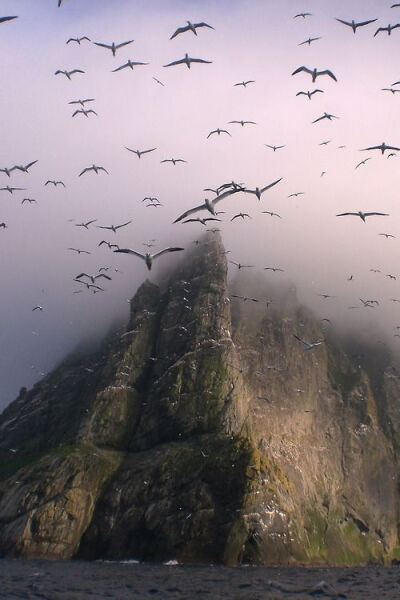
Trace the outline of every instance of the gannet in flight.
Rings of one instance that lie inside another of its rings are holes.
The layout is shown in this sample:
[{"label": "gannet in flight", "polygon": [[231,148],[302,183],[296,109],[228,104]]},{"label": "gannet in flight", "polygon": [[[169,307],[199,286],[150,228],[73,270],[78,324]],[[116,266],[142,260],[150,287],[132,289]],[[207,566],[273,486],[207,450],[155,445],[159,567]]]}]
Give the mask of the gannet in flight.
[{"label": "gannet in flight", "polygon": [[389,238],[393,238],[397,237],[391,234],[384,233],[380,233],[377,235],[383,236],[387,239]]},{"label": "gannet in flight", "polygon": [[324,91],[320,89],[316,89],[312,91],[306,91],[308,92],[302,91],[298,91],[300,92],[296,93],[296,96],[304,95],[307,96],[311,101],[312,96],[316,93],[324,93]]},{"label": "gannet in flight", "polygon": [[236,266],[239,270],[243,268],[252,268],[255,266],[251,265],[244,265],[240,263],[237,263],[233,261],[227,261],[230,263]]},{"label": "gannet in flight", "polygon": [[0,191],[7,191],[12,194],[13,194],[14,191],[25,191],[26,189],[27,188],[22,188],[6,186],[7,187],[4,187],[0,188]]},{"label": "gannet in flight", "polygon": [[159,162],[161,163],[165,163],[169,162],[173,163],[174,167],[176,164],[176,163],[181,162],[186,163],[187,161],[183,159],[178,159],[173,158],[169,159],[165,159]]},{"label": "gannet in flight", "polygon": [[256,196],[260,201],[261,199],[261,195],[267,190],[271,188],[277,184],[283,179],[279,177],[279,179],[266,186],[262,188],[260,188],[256,187],[254,191],[249,189],[242,190],[246,193],[250,193],[256,195]]},{"label": "gannet in flight", "polygon": [[374,38],[379,32],[384,31],[385,31],[389,34],[387,35],[391,35],[392,30],[393,30],[400,27],[400,24],[397,24],[393,25],[389,24],[388,26],[384,27],[379,27],[376,31],[374,35]]},{"label": "gannet in flight", "polygon": [[370,156],[369,158],[367,158],[363,160],[359,163],[356,165],[355,169],[356,169],[360,166],[364,164],[369,160],[371,160]]},{"label": "gannet in flight", "polygon": [[82,170],[82,172],[78,175],[81,176],[85,173],[92,171],[97,174],[98,174],[99,171],[103,171],[107,174],[109,174],[107,170],[103,167],[99,166],[97,166],[93,164],[91,167],[88,167]]},{"label": "gannet in flight", "polygon": [[87,118],[89,118],[89,114],[93,114],[97,116],[98,116],[98,113],[92,109],[87,109],[81,108],[83,109],[77,109],[72,115],[72,117],[74,117],[78,114],[82,114]]},{"label": "gannet in flight", "polygon": [[70,80],[71,80],[71,76],[76,73],[84,73],[86,72],[80,69],[74,69],[70,71],[64,70],[57,70],[54,75],[63,74]]},{"label": "gannet in flight", "polygon": [[298,68],[291,74],[294,75],[304,71],[305,72],[311,75],[313,83],[314,82],[315,82],[317,77],[323,75],[327,75],[331,77],[334,81],[338,81],[336,77],[331,70],[326,69],[318,72],[317,68],[311,69],[308,68],[304,66],[302,66]]},{"label": "gannet in flight", "polygon": [[245,303],[248,300],[255,302],[259,302],[259,300],[257,299],[245,296],[235,295],[236,294],[231,294],[231,297],[234,298],[240,299],[244,301]]},{"label": "gannet in flight", "polygon": [[269,214],[271,216],[275,216],[279,218],[283,218],[277,213],[275,213],[271,211],[262,211],[262,213]]},{"label": "gannet in flight", "polygon": [[154,151],[158,148],[153,148],[146,150],[141,151],[139,150],[134,150],[127,147],[124,148],[131,152],[136,154],[138,156],[139,160],[143,154],[149,153]]},{"label": "gannet in flight", "polygon": [[186,65],[190,70],[191,66],[191,63],[199,63],[210,64],[213,62],[202,59],[188,57],[190,56],[186,53],[184,58],[170,63],[162,66],[164,67],[168,67],[181,64],[186,64]]},{"label": "gannet in flight", "polygon": [[111,50],[112,53],[115,58],[116,54],[116,51],[122,47],[123,47],[135,41],[133,40],[128,40],[130,41],[123,42],[117,45],[114,41],[111,45],[102,43],[94,42],[95,45]]},{"label": "gannet in flight", "polygon": [[366,149],[361,149],[361,151],[378,150],[380,150],[383,155],[386,150],[391,150],[400,151],[400,148],[391,146],[385,144],[387,143],[383,142],[381,143],[383,144],[370,147],[364,148]]},{"label": "gannet in flight", "polygon": [[196,28],[205,27],[210,28],[215,30],[215,28],[211,26],[204,22],[196,23],[192,23],[189,21],[187,21],[187,25],[179,28],[176,30],[170,38],[171,41],[174,38],[178,35],[187,31],[191,31],[197,36]]},{"label": "gannet in flight", "polygon": [[149,63],[138,62],[132,61],[129,59],[126,63],[115,69],[111,72],[116,72],[122,70],[126,68],[131,68],[129,69],[133,70],[134,66],[144,65],[148,65]]},{"label": "gannet in flight", "polygon": [[91,252],[80,249],[70,247],[70,248],[67,249],[78,253],[78,254],[82,254],[81,253],[90,255],[91,253]]},{"label": "gannet in flight", "polygon": [[293,18],[296,19],[294,18],[302,17],[304,19],[308,16],[312,16],[312,13],[304,12],[296,14]]},{"label": "gannet in flight", "polygon": [[215,217],[207,217],[203,218],[197,217],[198,218],[193,218],[184,220],[183,223],[196,222],[198,222],[205,226],[206,226],[208,221],[220,221],[222,220]]},{"label": "gannet in flight", "polygon": [[374,19],[361,22],[355,22],[355,19],[350,22],[337,18],[336,19],[337,21],[348,26],[352,29],[354,34],[355,34],[358,27],[364,26],[377,21],[379,19]]},{"label": "gannet in flight", "polygon": [[95,219],[85,222],[83,222],[79,224],[75,224],[75,226],[79,227],[83,227],[87,229],[88,229],[89,225],[97,221],[97,219]]},{"label": "gannet in flight", "polygon": [[316,347],[319,346],[325,342],[325,340],[324,339],[314,342],[310,343],[303,340],[295,334],[293,334],[293,338],[294,337],[303,345],[303,349],[306,350],[311,350]]},{"label": "gannet in flight", "polygon": [[208,134],[207,139],[210,138],[211,135],[216,134],[220,135],[222,133],[228,134],[230,137],[231,135],[228,131],[223,129],[218,128],[215,130],[213,130]]},{"label": "gannet in flight", "polygon": [[244,88],[248,86],[247,85],[251,83],[255,83],[255,80],[249,80],[240,82],[234,84],[233,87],[238,86],[243,86]]},{"label": "gannet in flight", "polygon": [[242,127],[247,124],[257,124],[257,123],[252,121],[236,120],[232,120],[234,121],[230,121],[229,124],[240,124]]},{"label": "gannet in flight", "polygon": [[293,197],[298,197],[299,195],[303,195],[306,193],[302,192],[295,192],[297,193],[293,193],[288,196],[288,198]]},{"label": "gannet in flight", "polygon": [[66,187],[64,183],[65,182],[52,180],[47,180],[44,185],[47,186],[49,184],[53,184],[56,188],[59,185],[63,185],[61,186]]},{"label": "gannet in flight", "polygon": [[71,101],[67,104],[72,104],[70,105],[76,104],[80,104],[83,108],[86,102],[92,102],[96,100],[94,99],[80,99],[72,101]]},{"label": "gannet in flight", "polygon": [[118,229],[123,227],[126,226],[132,222],[131,220],[128,222],[124,223],[120,225],[114,226],[115,225],[107,226],[96,226],[97,228],[108,229],[116,233]]},{"label": "gannet in flight", "polygon": [[347,212],[338,214],[335,216],[345,216],[349,215],[356,216],[360,217],[363,221],[364,222],[366,221],[366,217],[377,215],[375,216],[389,216],[389,214],[378,212],[365,212],[359,211],[357,212]]},{"label": "gannet in flight", "polygon": [[285,145],[275,146],[273,145],[263,144],[267,147],[271,149],[275,152],[277,151],[275,150],[281,149],[285,147]]},{"label": "gannet in flight", "polygon": [[151,270],[154,259],[161,256],[166,253],[180,251],[184,250],[184,248],[178,247],[170,247],[165,249],[154,254],[147,253],[143,254],[127,248],[123,249],[114,250],[114,252],[119,253],[124,253],[136,256],[144,260],[149,271]]},{"label": "gannet in flight", "polygon": [[104,244],[108,246],[109,250],[110,249],[116,248],[119,249],[119,245],[115,244],[112,244],[112,243],[105,240],[103,240],[98,244],[98,248],[99,247]]},{"label": "gannet in flight", "polygon": [[238,189],[230,189],[220,194],[215,198],[213,200],[205,199],[202,204],[188,210],[178,217],[174,222],[175,223],[181,221],[190,215],[199,211],[204,210],[208,210],[212,215],[216,216],[215,205],[225,198],[238,192],[242,190]]},{"label": "gannet in flight", "polygon": [[38,311],[43,311],[43,307],[39,305],[35,306],[32,310],[33,311],[40,310]]},{"label": "gannet in flight", "polygon": [[69,38],[66,43],[67,44],[72,43],[70,42],[75,42],[79,44],[80,45],[83,40],[90,41],[88,42],[92,41],[87,36],[83,36],[81,37],[73,38]]},{"label": "gannet in flight", "polygon": [[264,270],[270,270],[274,272],[274,273],[277,272],[284,272],[284,269],[275,267],[265,267]]},{"label": "gannet in flight", "polygon": [[235,215],[231,218],[231,221],[235,220],[237,218],[242,218],[244,221],[245,217],[252,219],[250,218],[252,218],[249,214],[240,212],[241,213],[239,213]]},{"label": "gannet in flight", "polygon": [[340,118],[336,116],[328,113],[324,112],[324,114],[320,117],[311,122],[314,123],[315,123],[320,121],[324,119],[327,119],[331,121],[334,117],[334,119],[338,119]]},{"label": "gannet in flight", "polygon": [[321,37],[316,37],[314,38],[309,38],[306,40],[298,44],[299,46],[302,45],[306,44],[311,45],[312,42],[321,39]]},{"label": "gannet in flight", "polygon": [[29,204],[33,203],[37,203],[38,202],[34,199],[28,198],[24,198],[21,203],[21,204],[25,204],[23,203],[28,202]]}]

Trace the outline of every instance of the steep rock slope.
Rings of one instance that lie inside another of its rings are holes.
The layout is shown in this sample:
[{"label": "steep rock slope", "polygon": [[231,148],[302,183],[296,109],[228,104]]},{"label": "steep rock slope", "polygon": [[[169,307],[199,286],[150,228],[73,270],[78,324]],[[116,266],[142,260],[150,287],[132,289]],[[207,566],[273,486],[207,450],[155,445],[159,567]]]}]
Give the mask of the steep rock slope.
[{"label": "steep rock slope", "polygon": [[145,281],[131,302],[131,316],[126,332],[111,337],[95,355],[63,364],[30,391],[24,390],[0,417],[0,552],[2,556],[166,559],[173,557],[183,561],[274,564],[302,563],[361,564],[371,561],[388,562],[399,557],[399,431],[398,378],[355,363],[334,339],[306,352],[292,334],[311,341],[324,337],[320,324],[299,304],[290,290],[271,306],[229,299],[226,257],[219,237],[211,233],[172,275],[165,290]]}]

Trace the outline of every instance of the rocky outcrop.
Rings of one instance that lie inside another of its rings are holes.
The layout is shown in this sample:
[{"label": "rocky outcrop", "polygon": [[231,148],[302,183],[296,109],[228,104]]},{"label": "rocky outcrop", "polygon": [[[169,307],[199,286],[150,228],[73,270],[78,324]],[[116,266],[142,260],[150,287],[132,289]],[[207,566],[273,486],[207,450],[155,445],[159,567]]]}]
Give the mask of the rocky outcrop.
[{"label": "rocky outcrop", "polygon": [[307,352],[292,334],[311,341],[326,336],[311,313],[299,306],[290,288],[271,304],[229,299],[225,253],[218,236],[212,233],[170,277],[165,290],[145,281],[132,300],[128,329],[107,340],[99,352],[86,358],[64,364],[29,391],[25,390],[0,416],[0,552],[2,556],[61,558],[132,558],[152,560],[176,559],[189,562],[280,564],[360,564],[400,560],[399,531],[399,444],[400,438],[399,379],[387,366],[390,355],[381,360],[355,361],[334,338]]}]

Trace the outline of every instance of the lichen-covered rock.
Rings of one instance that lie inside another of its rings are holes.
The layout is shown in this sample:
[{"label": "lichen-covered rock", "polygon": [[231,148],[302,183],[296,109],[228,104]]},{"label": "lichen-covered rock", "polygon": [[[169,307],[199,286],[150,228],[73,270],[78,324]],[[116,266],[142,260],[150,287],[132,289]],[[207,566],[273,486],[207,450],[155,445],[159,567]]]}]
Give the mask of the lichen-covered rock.
[{"label": "lichen-covered rock", "polygon": [[[399,381],[390,365],[391,355],[369,349],[363,362],[346,353],[334,336],[321,332],[321,323],[297,303],[293,289],[286,290],[272,306],[229,300],[226,256],[218,236],[210,233],[170,277],[164,290],[147,281],[139,289],[131,303],[131,314],[127,330],[109,337],[98,352],[87,358],[66,362],[28,392],[25,388],[0,417],[0,555],[16,557],[177,559],[181,561],[270,564],[361,564],[399,560],[399,452],[400,436]],[[306,352],[293,335],[312,340],[326,338],[326,343]]]}]

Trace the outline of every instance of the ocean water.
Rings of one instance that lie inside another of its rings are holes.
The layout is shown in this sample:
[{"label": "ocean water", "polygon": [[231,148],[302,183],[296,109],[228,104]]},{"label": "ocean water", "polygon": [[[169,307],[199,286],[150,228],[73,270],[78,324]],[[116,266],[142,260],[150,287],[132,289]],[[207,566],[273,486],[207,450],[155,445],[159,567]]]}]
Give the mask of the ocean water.
[{"label": "ocean water", "polygon": [[168,564],[160,565],[138,563],[134,561],[118,562],[46,561],[0,560],[0,599],[59,600],[107,599],[126,600],[156,599],[191,600],[201,599],[218,600],[222,599],[237,600],[303,600],[311,598],[361,600],[400,600],[400,567],[382,568],[373,566],[361,568],[268,568],[245,566],[234,568],[215,566],[181,566],[172,561]]}]

